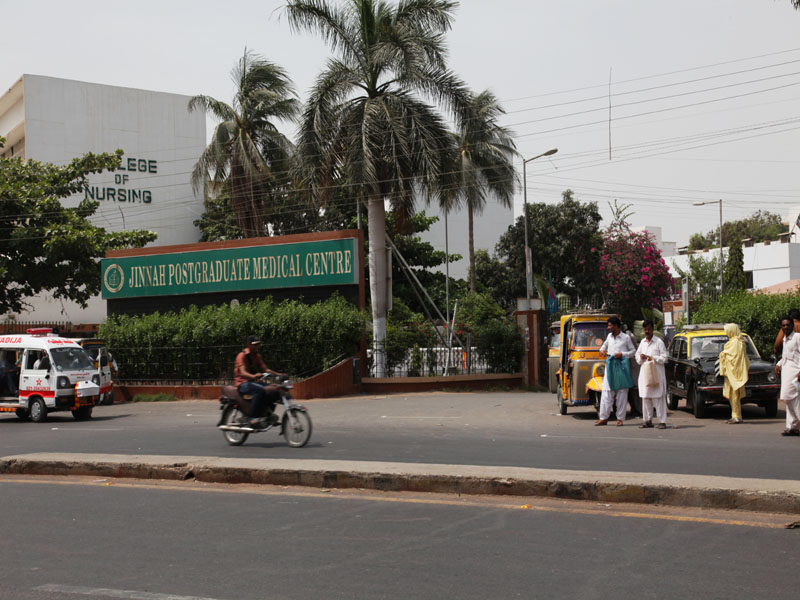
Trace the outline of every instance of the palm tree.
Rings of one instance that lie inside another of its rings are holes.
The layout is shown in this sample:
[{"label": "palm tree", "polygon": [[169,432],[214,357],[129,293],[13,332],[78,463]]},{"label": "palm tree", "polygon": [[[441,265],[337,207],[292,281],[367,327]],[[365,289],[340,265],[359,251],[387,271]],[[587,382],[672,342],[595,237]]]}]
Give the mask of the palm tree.
[{"label": "palm tree", "polygon": [[425,99],[445,106],[461,120],[468,110],[468,90],[446,67],[443,33],[449,29],[456,3],[445,0],[402,0],[395,6],[384,0],[348,0],[338,7],[325,0],[290,0],[286,8],[291,28],[319,34],[336,53],[315,82],[301,120],[298,147],[304,179],[314,198],[324,203],[331,182],[341,177],[354,184],[353,191],[359,201],[366,200],[368,216],[370,291],[377,376],[385,375],[386,299],[386,204],[387,200],[401,225],[414,213],[414,192],[424,191],[429,202],[435,197],[443,175],[451,168],[453,144],[442,116]]},{"label": "palm tree", "polygon": [[232,208],[245,238],[265,235],[264,209],[265,201],[272,188],[284,180],[292,147],[291,143],[275,126],[274,120],[293,120],[299,113],[300,107],[290,79],[282,68],[251,53],[246,50],[231,73],[236,89],[232,106],[205,95],[194,96],[189,103],[189,111],[201,109],[221,120],[215,129],[211,142],[201,155],[193,170],[192,183],[196,192],[203,188],[207,196],[212,195],[229,179]]},{"label": "palm tree", "polygon": [[453,204],[467,205],[468,217],[470,290],[476,291],[474,238],[474,214],[482,214],[486,204],[486,193],[490,192],[506,207],[512,207],[516,178],[512,161],[516,153],[516,148],[509,130],[497,124],[497,120],[504,112],[497,99],[489,90],[471,97],[472,117],[462,122],[458,131],[453,134],[458,150],[458,155],[452,199]]}]

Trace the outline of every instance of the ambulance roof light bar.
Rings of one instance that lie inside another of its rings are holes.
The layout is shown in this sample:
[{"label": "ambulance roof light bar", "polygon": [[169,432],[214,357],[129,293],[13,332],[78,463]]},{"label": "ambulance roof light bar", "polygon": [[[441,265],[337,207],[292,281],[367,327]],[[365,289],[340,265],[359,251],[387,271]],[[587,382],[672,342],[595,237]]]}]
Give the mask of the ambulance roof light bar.
[{"label": "ambulance roof light bar", "polygon": [[53,333],[52,328],[40,327],[42,328],[30,328],[26,330],[26,333],[32,335],[48,335]]}]

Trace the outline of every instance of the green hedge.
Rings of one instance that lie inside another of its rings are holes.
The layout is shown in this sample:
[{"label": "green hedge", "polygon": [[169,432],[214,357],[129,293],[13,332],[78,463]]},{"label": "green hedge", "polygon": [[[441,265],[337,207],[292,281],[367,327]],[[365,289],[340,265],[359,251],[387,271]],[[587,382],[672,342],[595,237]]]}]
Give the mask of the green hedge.
[{"label": "green hedge", "polygon": [[738,292],[725,295],[715,302],[706,302],[691,315],[691,323],[737,323],[743,331],[749,334],[763,357],[769,357],[773,352],[774,342],[780,328],[780,319],[793,308],[800,308],[800,295],[793,293],[773,295],[743,292]]},{"label": "green hedge", "polygon": [[157,313],[140,316],[114,315],[100,327],[99,335],[106,339],[120,369],[120,377],[125,380],[223,380],[232,378],[233,364],[236,355],[251,333],[261,338],[261,353],[268,367],[299,377],[307,377],[328,368],[344,357],[357,354],[366,318],[356,307],[340,297],[336,297],[310,306],[294,300],[276,303],[269,299],[249,302],[236,307],[222,306],[191,307],[178,313]]}]

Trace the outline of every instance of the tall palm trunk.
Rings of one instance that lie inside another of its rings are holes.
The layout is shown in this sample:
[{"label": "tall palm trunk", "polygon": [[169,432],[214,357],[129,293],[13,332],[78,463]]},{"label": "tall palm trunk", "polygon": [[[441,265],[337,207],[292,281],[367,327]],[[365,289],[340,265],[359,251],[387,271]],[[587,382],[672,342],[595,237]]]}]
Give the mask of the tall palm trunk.
[{"label": "tall palm trunk", "polygon": [[369,267],[370,281],[370,290],[373,324],[373,353],[376,369],[376,377],[386,377],[386,309],[387,305],[386,290],[386,235],[385,226],[386,220],[384,198],[379,195],[371,195],[368,200]]},{"label": "tall palm trunk", "polygon": [[474,245],[474,231],[473,206],[471,200],[468,200],[467,204],[468,212],[468,225],[469,265],[470,287],[472,292],[476,292],[475,260]]}]

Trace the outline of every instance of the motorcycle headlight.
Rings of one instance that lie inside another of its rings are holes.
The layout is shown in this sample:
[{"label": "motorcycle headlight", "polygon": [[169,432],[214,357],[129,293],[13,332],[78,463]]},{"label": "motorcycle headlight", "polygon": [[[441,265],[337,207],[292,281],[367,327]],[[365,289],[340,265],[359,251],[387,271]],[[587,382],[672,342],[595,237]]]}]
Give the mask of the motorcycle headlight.
[{"label": "motorcycle headlight", "polygon": [[778,379],[777,376],[774,371],[770,371],[767,376],[767,378],[768,382],[772,383],[776,383]]},{"label": "motorcycle headlight", "polygon": [[707,385],[713,385],[718,382],[717,381],[717,377],[715,373],[710,373],[705,376],[705,381]]},{"label": "motorcycle headlight", "polygon": [[57,379],[57,388],[60,389],[66,389],[72,387],[69,378],[65,376],[59,376]]}]

